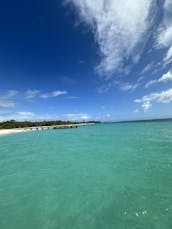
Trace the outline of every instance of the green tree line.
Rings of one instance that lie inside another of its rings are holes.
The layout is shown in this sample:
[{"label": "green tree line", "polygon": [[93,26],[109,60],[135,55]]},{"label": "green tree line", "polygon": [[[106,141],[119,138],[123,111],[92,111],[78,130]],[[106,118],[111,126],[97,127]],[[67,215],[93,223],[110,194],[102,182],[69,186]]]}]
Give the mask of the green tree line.
[{"label": "green tree line", "polygon": [[53,121],[42,121],[38,122],[38,121],[33,122],[29,121],[19,121],[12,120],[8,121],[0,122],[0,129],[4,129],[21,128],[33,127],[42,126],[46,126],[61,125],[74,124],[87,123],[91,122],[96,123],[100,123],[96,121],[83,122],[85,121],[81,122],[64,121],[59,120]]}]

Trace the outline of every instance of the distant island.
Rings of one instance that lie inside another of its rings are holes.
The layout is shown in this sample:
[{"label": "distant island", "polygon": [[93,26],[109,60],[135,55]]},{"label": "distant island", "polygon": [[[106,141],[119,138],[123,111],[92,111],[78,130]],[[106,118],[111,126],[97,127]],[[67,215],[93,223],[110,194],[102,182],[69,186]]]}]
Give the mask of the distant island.
[{"label": "distant island", "polygon": [[101,123],[98,121],[84,121],[80,122],[70,121],[63,121],[59,120],[53,121],[42,121],[38,122],[38,121],[33,122],[29,121],[20,121],[10,120],[8,121],[0,122],[0,129],[6,129],[23,128],[34,127],[45,126],[49,126],[66,125],[83,124],[96,123],[94,124],[99,123]]}]

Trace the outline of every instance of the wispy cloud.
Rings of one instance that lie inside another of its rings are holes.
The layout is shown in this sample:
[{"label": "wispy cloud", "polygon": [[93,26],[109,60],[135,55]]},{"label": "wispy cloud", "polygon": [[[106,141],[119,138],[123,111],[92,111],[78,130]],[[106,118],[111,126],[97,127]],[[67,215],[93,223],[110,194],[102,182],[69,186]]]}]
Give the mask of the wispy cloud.
[{"label": "wispy cloud", "polygon": [[72,99],[70,100],[75,99],[79,99],[81,97],[75,96],[68,96],[64,98],[67,99]]},{"label": "wispy cloud", "polygon": [[68,94],[67,93],[67,91],[62,91],[58,90],[53,92],[52,91],[52,96],[55,97],[62,95]]},{"label": "wispy cloud", "polygon": [[67,91],[63,91],[57,90],[58,91],[54,91],[49,93],[42,94],[41,93],[40,98],[46,99],[49,98],[56,97],[67,94],[68,92]]},{"label": "wispy cloud", "polygon": [[167,52],[163,60],[164,64],[164,66],[165,66],[171,62],[172,62],[172,45],[167,51]]},{"label": "wispy cloud", "polygon": [[145,88],[147,88],[154,84],[163,82],[164,83],[170,81],[172,81],[172,71],[168,71],[168,72],[162,75],[161,78],[152,80],[148,82],[145,86]]},{"label": "wispy cloud", "polygon": [[11,101],[0,101],[0,107],[5,108],[11,108],[15,106],[17,104],[15,102]]},{"label": "wispy cloud", "polygon": [[57,115],[51,114],[37,114],[33,112],[27,111],[20,111],[18,112],[17,112],[9,114],[1,114],[0,117],[0,121],[14,120],[19,121],[35,121],[52,120],[56,120],[61,118]]},{"label": "wispy cloud", "polygon": [[143,80],[144,78],[145,77],[141,76],[137,79],[137,82],[139,82]]},{"label": "wispy cloud", "polygon": [[18,93],[18,91],[14,90],[8,90],[7,92],[0,95],[0,107],[6,108],[10,108],[15,106],[16,104],[13,100]]},{"label": "wispy cloud", "polygon": [[156,43],[157,43],[156,47],[159,48],[168,48],[167,52],[165,55],[163,61],[165,66],[171,62],[172,54],[172,1],[170,0],[165,0],[164,3],[163,7],[164,11],[163,21],[160,26],[158,32],[158,37],[156,34]]},{"label": "wispy cloud", "polygon": [[42,94],[38,97],[45,99],[52,97],[52,94],[48,93],[43,93],[45,94]]},{"label": "wispy cloud", "polygon": [[150,70],[152,69],[153,65],[153,63],[150,63],[146,65],[141,72],[140,75],[142,75],[146,73]]},{"label": "wispy cloud", "polygon": [[58,96],[67,94],[68,92],[64,90],[58,90],[46,93],[41,93],[41,91],[37,90],[27,90],[25,93],[25,98],[28,99],[41,98],[45,99],[54,97],[58,97]]},{"label": "wispy cloud", "polygon": [[[63,95],[66,95],[68,92],[64,90],[58,90],[47,93],[41,93],[41,91],[37,90],[28,90],[24,92],[23,93],[16,90],[9,90],[4,93],[1,93],[0,96],[0,107],[7,108],[11,108],[15,106],[16,104],[16,97],[19,93],[20,97],[20,101],[22,98],[25,99],[30,100],[42,98],[42,99],[53,98]],[[74,99],[74,96],[70,98],[73,99]]]},{"label": "wispy cloud", "polygon": [[25,93],[25,98],[28,99],[32,99],[39,95],[40,91],[38,90],[27,90]]},{"label": "wispy cloud", "polygon": [[146,112],[150,109],[152,105],[150,101],[144,101],[142,105],[142,108],[144,112]]},{"label": "wispy cloud", "polygon": [[162,76],[158,81],[159,82],[164,82],[171,81],[172,79],[172,71],[169,71],[163,75]]},{"label": "wispy cloud", "polygon": [[15,97],[18,93],[18,91],[16,90],[8,90],[8,91],[0,95],[0,99],[3,100],[11,99]]},{"label": "wispy cloud", "polygon": [[164,11],[164,16],[163,21],[159,29],[159,33],[157,39],[157,45],[165,47],[168,47],[172,45],[172,20],[171,22],[172,16],[172,4],[171,0],[165,0],[164,3],[164,7],[163,5]]},{"label": "wispy cloud", "polygon": [[111,74],[120,69],[121,69],[126,59],[130,59],[134,62],[137,62],[143,46],[143,40],[145,41],[146,37],[145,33],[148,29],[150,25],[149,14],[151,7],[154,1],[150,0],[132,0],[128,1],[124,0],[110,0],[106,1],[102,0],[66,0],[66,2],[74,4],[80,16],[81,21],[85,23],[89,26],[93,32],[100,51],[101,60],[100,64],[96,68],[99,73],[104,74]]},{"label": "wispy cloud", "polygon": [[31,119],[35,117],[36,116],[35,113],[31,112],[22,111],[20,112],[15,113],[21,118],[22,117],[24,119]]},{"label": "wispy cloud", "polygon": [[60,120],[73,121],[77,121],[88,120],[90,117],[91,116],[85,113],[63,114],[57,115],[59,114],[37,114],[33,112],[27,111],[17,111],[19,112],[15,112],[10,114],[3,113],[5,114],[0,114],[0,121],[13,120],[11,119],[18,121],[35,121],[52,120]]},{"label": "wispy cloud", "polygon": [[35,113],[31,112],[21,111],[22,112],[17,112],[4,114],[2,115],[1,113],[0,117],[0,121],[14,120],[19,121],[29,121],[36,120],[37,116]]},{"label": "wispy cloud", "polygon": [[87,114],[85,113],[77,113],[75,114],[66,114],[62,115],[66,118],[65,119],[73,121],[78,120],[87,120],[91,117]]},{"label": "wispy cloud", "polygon": [[120,89],[123,91],[134,91],[139,85],[140,84],[135,84],[125,83],[127,84],[120,85]]},{"label": "wispy cloud", "polygon": [[141,105],[144,111],[148,111],[151,107],[153,102],[165,103],[169,103],[172,102],[172,89],[171,89],[157,93],[152,93],[148,95],[143,96],[141,99],[137,99],[133,101],[136,103],[140,103],[143,105]]},{"label": "wispy cloud", "polygon": [[156,83],[157,83],[157,82],[156,78],[155,80],[152,80],[148,82],[145,86],[145,88],[147,88]]}]

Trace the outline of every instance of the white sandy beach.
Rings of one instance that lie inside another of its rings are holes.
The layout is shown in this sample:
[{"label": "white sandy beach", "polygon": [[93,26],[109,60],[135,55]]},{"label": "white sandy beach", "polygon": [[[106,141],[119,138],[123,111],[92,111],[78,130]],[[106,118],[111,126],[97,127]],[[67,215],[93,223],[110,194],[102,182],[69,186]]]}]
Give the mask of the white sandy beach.
[{"label": "white sandy beach", "polygon": [[22,129],[3,129],[1,130],[0,131],[0,135],[4,135],[11,134],[19,133],[28,131],[30,130]]}]

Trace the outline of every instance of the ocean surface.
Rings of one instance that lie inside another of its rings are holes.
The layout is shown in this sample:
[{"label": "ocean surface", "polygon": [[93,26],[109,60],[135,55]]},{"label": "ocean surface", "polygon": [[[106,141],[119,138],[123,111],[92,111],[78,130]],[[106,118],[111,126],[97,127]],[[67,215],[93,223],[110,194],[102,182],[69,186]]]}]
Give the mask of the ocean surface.
[{"label": "ocean surface", "polygon": [[168,121],[155,122],[120,123],[83,126],[75,129],[37,131],[4,136],[0,136],[0,229],[172,229],[172,122]]}]

